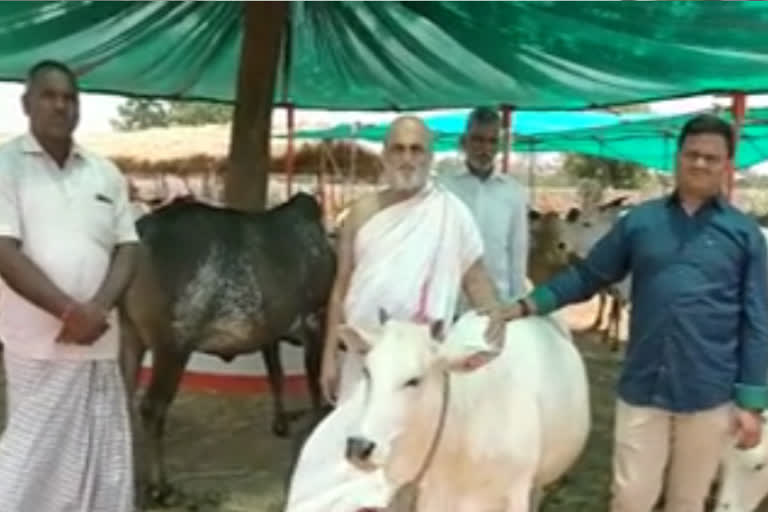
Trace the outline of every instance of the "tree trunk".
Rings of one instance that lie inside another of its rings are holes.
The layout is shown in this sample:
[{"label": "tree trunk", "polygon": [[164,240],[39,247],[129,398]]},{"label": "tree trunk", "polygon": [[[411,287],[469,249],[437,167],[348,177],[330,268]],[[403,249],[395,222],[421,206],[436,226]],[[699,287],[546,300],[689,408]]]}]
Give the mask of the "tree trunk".
[{"label": "tree trunk", "polygon": [[225,202],[230,206],[241,210],[256,211],[265,209],[269,176],[271,116],[278,62],[290,7],[288,1],[275,2],[244,2],[244,31],[237,84],[236,103],[233,117],[228,171],[225,177]]}]

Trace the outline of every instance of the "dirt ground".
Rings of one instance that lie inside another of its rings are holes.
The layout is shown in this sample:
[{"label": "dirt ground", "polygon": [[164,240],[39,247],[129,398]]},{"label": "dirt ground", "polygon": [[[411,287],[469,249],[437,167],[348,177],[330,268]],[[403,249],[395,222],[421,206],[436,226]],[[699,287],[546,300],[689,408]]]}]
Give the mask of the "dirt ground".
[{"label": "dirt ground", "polygon": [[[167,428],[167,451],[169,472],[172,482],[194,497],[197,505],[162,510],[174,512],[190,511],[207,512],[280,512],[292,441],[273,437],[270,431],[271,405],[268,397],[235,395],[189,393],[181,392],[171,408]],[[543,512],[570,512],[579,510],[597,512],[607,510],[614,381],[617,373],[618,357],[597,343],[594,335],[577,333],[577,341],[588,365],[592,391],[593,427],[587,449],[562,485],[552,490],[542,508]],[[569,322],[575,330],[590,324],[594,316],[594,303],[570,308],[567,312]],[[292,397],[288,405],[295,408],[306,406],[303,397]],[[209,503],[200,506],[201,498]]]}]

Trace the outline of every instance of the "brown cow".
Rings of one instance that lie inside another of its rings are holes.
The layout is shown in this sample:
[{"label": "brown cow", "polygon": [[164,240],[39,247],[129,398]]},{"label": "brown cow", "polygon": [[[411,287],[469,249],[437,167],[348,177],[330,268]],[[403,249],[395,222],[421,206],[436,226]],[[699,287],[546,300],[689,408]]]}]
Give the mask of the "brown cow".
[{"label": "brown cow", "polygon": [[285,339],[305,346],[305,361],[314,411],[319,414],[321,402],[318,380],[324,330],[324,312],[335,274],[335,256],[323,226],[320,206],[312,196],[299,193],[283,204],[263,213],[247,213],[186,200],[175,201],[141,218],[136,224],[143,244],[137,271],[120,305],[122,340],[122,361],[129,392],[135,390],[137,374],[145,351],[152,350],[154,374],[139,407],[142,426],[149,440],[148,478],[143,464],[137,464],[138,482],[154,501],[163,501],[171,494],[164,468],[163,437],[167,410],[174,398],[185,367],[193,352],[212,354],[230,362],[236,355],[261,351],[268,371],[274,399],[273,432],[281,437],[288,434],[288,418],[282,400],[283,371],[279,356],[279,340]]},{"label": "brown cow", "polygon": [[545,282],[567,266],[573,259],[565,242],[564,227],[563,221],[556,212],[539,213],[535,210],[529,210],[530,239],[528,263],[528,277],[534,286]]}]

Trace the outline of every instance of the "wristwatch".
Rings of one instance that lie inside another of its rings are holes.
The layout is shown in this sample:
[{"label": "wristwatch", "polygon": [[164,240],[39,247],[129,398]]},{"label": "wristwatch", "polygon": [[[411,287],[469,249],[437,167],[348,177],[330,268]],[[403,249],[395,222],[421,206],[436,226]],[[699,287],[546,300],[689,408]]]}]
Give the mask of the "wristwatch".
[{"label": "wristwatch", "polygon": [[521,310],[521,315],[522,317],[526,317],[530,315],[531,311],[529,306],[526,300],[522,298],[517,300],[517,302],[520,306]]}]

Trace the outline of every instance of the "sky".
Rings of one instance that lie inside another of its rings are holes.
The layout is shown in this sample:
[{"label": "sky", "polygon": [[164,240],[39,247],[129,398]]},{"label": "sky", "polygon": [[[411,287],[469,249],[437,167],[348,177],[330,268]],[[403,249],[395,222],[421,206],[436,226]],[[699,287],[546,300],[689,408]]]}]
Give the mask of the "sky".
[{"label": "sky", "polygon": [[[118,96],[81,94],[81,121],[77,134],[92,133],[102,133],[112,131],[110,120],[116,117],[117,107],[125,99]],[[20,99],[23,89],[23,85],[12,83],[0,83],[0,134],[16,134],[26,130],[27,122],[21,108]],[[709,108],[714,104],[729,105],[728,98],[715,98],[711,96],[699,96],[690,98],[651,103],[651,110],[663,113],[681,113]],[[372,118],[388,118],[392,114],[337,113],[322,111],[298,111],[297,116],[297,123],[303,121],[313,122],[326,121],[328,125]],[[747,101],[747,107],[768,106],[768,95],[750,96]],[[279,123],[282,117],[276,117]]]}]

